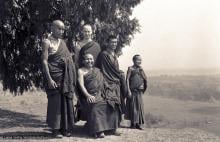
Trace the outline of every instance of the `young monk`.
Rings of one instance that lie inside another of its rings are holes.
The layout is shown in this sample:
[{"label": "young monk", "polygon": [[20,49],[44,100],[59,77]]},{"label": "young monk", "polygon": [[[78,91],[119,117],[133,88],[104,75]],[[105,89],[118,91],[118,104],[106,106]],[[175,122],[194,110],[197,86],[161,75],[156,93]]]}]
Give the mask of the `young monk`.
[{"label": "young monk", "polygon": [[134,65],[128,68],[126,81],[127,81],[128,92],[128,96],[126,104],[126,109],[127,111],[126,116],[131,122],[131,128],[136,128],[142,130],[143,130],[142,124],[143,126],[144,122],[144,110],[142,96],[145,91],[146,91],[147,87],[147,81],[146,76],[141,66],[141,64],[142,60],[140,55],[134,55],[133,57],[133,61]]},{"label": "young monk", "polygon": [[109,118],[109,113],[111,116],[112,109],[103,98],[103,93],[104,81],[103,76],[99,69],[95,67],[93,67],[94,65],[94,59],[92,54],[86,53],[83,57],[83,67],[78,70],[78,79],[80,87],[83,93],[84,97],[81,97],[88,103],[87,112],[87,124],[89,132],[92,136],[100,138],[104,138],[105,136],[104,131],[110,130],[114,129],[114,123],[111,122]]},{"label": "young monk", "polygon": [[116,129],[118,128],[122,118],[121,117],[122,113],[121,102],[122,99],[121,94],[121,85],[122,75],[120,69],[119,70],[118,56],[116,53],[117,46],[118,44],[118,40],[117,36],[113,35],[110,35],[108,38],[108,44],[106,47],[106,49],[99,54],[97,67],[99,67],[104,77],[106,82],[105,87],[105,94],[106,94],[105,98],[107,101],[110,106],[111,104],[112,109],[114,114],[110,116],[112,123],[116,124],[115,125],[114,129],[115,128],[112,132],[113,135],[119,136],[122,134]]}]

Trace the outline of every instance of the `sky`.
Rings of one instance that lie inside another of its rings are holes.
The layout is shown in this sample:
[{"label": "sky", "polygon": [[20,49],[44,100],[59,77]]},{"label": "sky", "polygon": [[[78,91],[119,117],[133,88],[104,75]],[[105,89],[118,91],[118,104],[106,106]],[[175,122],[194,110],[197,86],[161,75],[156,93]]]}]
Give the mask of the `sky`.
[{"label": "sky", "polygon": [[132,56],[135,54],[140,54],[143,59],[143,68],[147,70],[170,69],[198,69],[200,68],[205,69],[220,68],[220,0],[143,0],[141,4],[134,8],[133,15],[132,17],[136,17],[138,19],[141,26],[141,33],[136,34],[130,46],[123,48],[123,55],[119,59],[120,67],[124,70],[126,70],[128,66],[132,65]]}]

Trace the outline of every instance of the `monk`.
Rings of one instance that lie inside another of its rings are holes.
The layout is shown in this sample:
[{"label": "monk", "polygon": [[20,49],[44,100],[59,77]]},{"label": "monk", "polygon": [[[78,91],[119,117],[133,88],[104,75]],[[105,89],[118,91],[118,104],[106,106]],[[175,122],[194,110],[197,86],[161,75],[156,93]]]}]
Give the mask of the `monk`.
[{"label": "monk", "polygon": [[[82,62],[83,58],[84,55],[88,53],[92,55],[93,55],[94,61],[94,65],[95,67],[97,63],[96,62],[97,57],[101,50],[100,45],[96,42],[92,40],[92,27],[89,25],[87,24],[83,26],[83,28],[82,32],[83,38],[81,41],[77,42],[74,50],[75,54],[75,59],[77,67],[78,68],[82,67],[83,66]],[[78,85],[77,88],[77,93],[79,97],[78,106],[78,114],[77,118],[78,120],[82,120],[87,121],[87,102],[84,102],[84,99],[81,99],[82,94],[81,89],[80,90]]]},{"label": "monk", "polygon": [[104,77],[107,83],[106,82],[105,89],[105,99],[107,100],[108,104],[112,106],[113,109],[115,114],[114,115],[115,128],[113,132],[116,135],[120,135],[120,133],[116,130],[120,124],[122,111],[121,108],[121,94],[120,89],[121,83],[120,83],[122,79],[121,72],[119,69],[118,58],[115,51],[117,47],[117,44],[118,40],[116,36],[111,35],[108,39],[108,45],[106,49],[107,50],[102,51],[99,56],[98,59],[98,66],[103,74]]},{"label": "monk", "polygon": [[84,55],[83,63],[83,67],[78,70],[78,79],[80,87],[83,93],[83,97],[87,102],[89,107],[87,108],[88,110],[88,115],[87,113],[88,118],[87,122],[89,133],[94,136],[100,138],[104,138],[105,136],[104,132],[115,128],[114,118],[114,112],[104,99],[103,88],[104,90],[104,79],[102,74],[98,68],[94,67],[94,62],[93,55],[92,55],[88,53]]},{"label": "monk", "polygon": [[94,59],[94,66],[96,66],[96,60],[98,56],[101,51],[100,45],[97,42],[93,41],[92,37],[92,33],[93,33],[91,25],[86,24],[86,25],[83,26],[82,35],[83,35],[83,39],[81,41],[77,42],[76,43],[75,50],[74,48],[75,56],[75,62],[77,63],[77,67],[81,67],[83,66],[82,63],[82,59],[84,54],[89,53],[93,55]]},{"label": "monk", "polygon": [[127,78],[126,76],[128,91],[128,96],[126,104],[127,113],[126,114],[126,118],[130,120],[131,122],[131,128],[136,128],[142,130],[143,130],[142,124],[143,126],[144,122],[144,110],[142,96],[145,91],[146,91],[147,87],[147,79],[145,74],[141,66],[141,61],[142,63],[141,56],[139,55],[134,55],[133,58],[134,65],[129,67],[127,73]]},{"label": "monk", "polygon": [[42,53],[42,57],[43,71],[45,79],[45,89],[47,94],[48,102],[47,113],[47,117],[46,121],[49,127],[52,128],[52,131],[55,137],[60,138],[64,136],[70,136],[71,134],[70,132],[74,124],[73,109],[73,104],[72,100],[75,95],[76,75],[75,65],[72,59],[72,57],[62,37],[65,27],[63,22],[59,20],[56,20],[52,22],[51,30],[52,32],[48,38],[43,40],[42,45],[43,50]]}]

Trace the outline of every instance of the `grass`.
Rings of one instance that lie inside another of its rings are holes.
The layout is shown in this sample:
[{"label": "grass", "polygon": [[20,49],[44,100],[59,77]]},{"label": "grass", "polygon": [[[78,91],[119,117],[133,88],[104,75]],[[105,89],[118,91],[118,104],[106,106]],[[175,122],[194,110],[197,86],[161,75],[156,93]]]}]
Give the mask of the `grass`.
[{"label": "grass", "polygon": [[[119,141],[132,142],[136,141],[141,142],[218,142],[219,140],[218,134],[220,130],[220,102],[217,100],[213,102],[202,102],[189,100],[187,101],[183,101],[178,99],[162,97],[159,96],[143,95],[145,111],[146,129],[143,131],[125,128],[120,128],[119,131],[123,133],[121,137],[107,136],[103,141],[109,142],[115,142]],[[45,123],[46,117],[47,98],[45,93],[40,91],[36,92],[28,92],[21,96],[13,96],[8,93],[0,94],[0,134],[6,134],[10,136],[15,135],[43,135],[50,136]],[[81,134],[83,131],[80,123],[76,123],[78,127],[73,138],[65,138],[61,141],[69,141],[90,142],[101,141],[103,140],[95,140],[87,137],[86,133]],[[57,141],[56,139],[47,139],[44,141],[50,142]],[[32,141],[43,141],[36,139]]]},{"label": "grass", "polygon": [[156,128],[163,127],[163,126],[168,124],[169,122],[166,120],[165,120],[164,116],[160,115],[156,115],[150,112],[149,111],[146,115],[145,113],[145,123],[146,127],[151,128]]}]

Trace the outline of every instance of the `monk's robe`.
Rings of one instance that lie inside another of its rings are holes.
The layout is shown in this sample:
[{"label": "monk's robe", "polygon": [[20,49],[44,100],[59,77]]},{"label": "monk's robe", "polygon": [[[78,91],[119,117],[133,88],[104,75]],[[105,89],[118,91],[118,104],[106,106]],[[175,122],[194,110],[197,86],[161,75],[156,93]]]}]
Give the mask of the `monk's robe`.
[{"label": "monk's robe", "polygon": [[79,44],[77,43],[76,43],[73,48],[74,56],[73,55],[74,59],[75,65],[78,70],[79,67],[79,53],[81,48]]},{"label": "monk's robe", "polygon": [[[144,106],[142,96],[145,91],[146,91],[147,87],[147,81],[146,76],[143,70],[139,68],[135,68],[132,67],[128,68],[128,72],[130,72],[129,85],[131,92],[131,97],[129,98],[127,98],[126,105],[126,119],[132,120],[131,121],[131,123],[134,124],[144,124]],[[144,87],[141,87],[142,86]]]},{"label": "monk's robe", "polygon": [[95,98],[95,103],[88,103],[88,105],[87,110],[88,108],[87,115],[87,123],[88,129],[91,134],[108,130],[111,130],[116,128],[114,117],[111,116],[115,115],[111,108],[103,98],[103,93],[102,95],[104,84],[103,86],[104,82],[103,76],[102,74],[98,68],[94,68],[84,76],[84,84],[89,94],[93,95]]},{"label": "monk's robe", "polygon": [[115,116],[115,120],[116,118],[118,122],[117,122],[119,125],[121,118],[121,96],[120,87],[121,77],[121,73],[119,69],[119,66],[117,57],[112,55],[107,51],[104,51],[100,53],[98,60],[98,66],[103,74],[104,77],[106,82],[105,85],[105,96],[104,96],[108,103],[114,110],[116,115]]},{"label": "monk's robe", "polygon": [[97,64],[97,63],[96,61],[98,56],[101,51],[100,45],[96,42],[95,41],[91,41],[89,42],[82,47],[81,48],[79,52],[78,59],[79,68],[80,67],[82,67],[83,56],[88,53],[92,54],[94,59],[94,66],[98,65]]},{"label": "monk's robe", "polygon": [[73,108],[73,104],[72,100],[75,94],[76,78],[76,72],[74,63],[72,59],[72,57],[64,41],[62,39],[61,41],[57,51],[53,54],[49,55],[48,60],[49,73],[58,86],[56,89],[50,89],[47,84],[47,80],[45,83],[45,87],[48,99],[47,116],[47,125],[53,129],[61,129],[65,131],[66,130],[71,129],[71,128],[74,124]]},{"label": "monk's robe", "polygon": [[120,83],[121,84],[120,87],[121,96],[120,94],[121,100],[121,105],[122,113],[125,114],[126,110],[126,106],[125,102],[127,95],[127,86],[124,72],[122,70],[121,73],[121,78]]},{"label": "monk's robe", "polygon": [[[101,50],[100,46],[97,42],[93,41],[91,41],[89,42],[80,48],[80,47],[75,48],[75,60],[77,64],[78,69],[79,68],[83,66],[82,64],[83,58],[84,55],[88,53],[92,54],[94,58],[94,66],[96,66],[96,60]],[[85,100],[80,97],[83,96],[79,86],[77,83],[77,93],[79,97],[78,108],[78,120],[85,120],[86,122],[87,118],[87,112],[86,114],[87,108],[87,102],[85,102]]]}]

